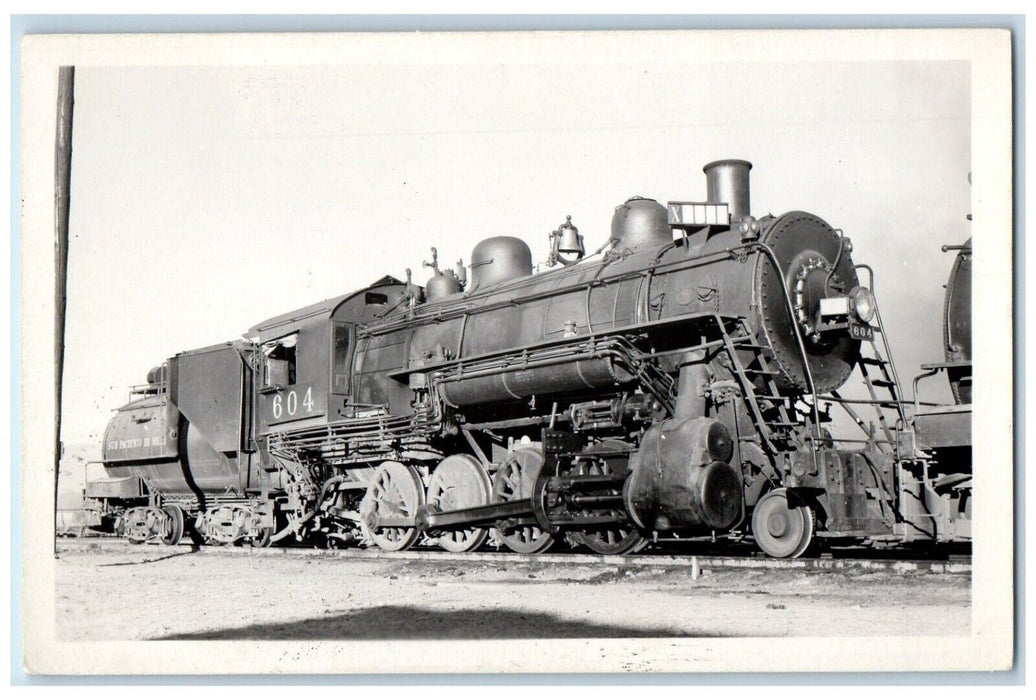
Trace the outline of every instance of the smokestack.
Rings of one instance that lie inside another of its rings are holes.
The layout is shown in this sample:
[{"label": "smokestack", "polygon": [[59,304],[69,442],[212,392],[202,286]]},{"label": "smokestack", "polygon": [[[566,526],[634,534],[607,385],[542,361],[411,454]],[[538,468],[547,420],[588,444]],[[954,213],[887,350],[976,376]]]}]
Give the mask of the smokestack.
[{"label": "smokestack", "polygon": [[750,197],[749,174],[752,164],[748,161],[732,159],[714,161],[704,166],[703,170],[707,179],[707,201],[711,203],[727,203],[732,220],[738,220],[750,214]]}]

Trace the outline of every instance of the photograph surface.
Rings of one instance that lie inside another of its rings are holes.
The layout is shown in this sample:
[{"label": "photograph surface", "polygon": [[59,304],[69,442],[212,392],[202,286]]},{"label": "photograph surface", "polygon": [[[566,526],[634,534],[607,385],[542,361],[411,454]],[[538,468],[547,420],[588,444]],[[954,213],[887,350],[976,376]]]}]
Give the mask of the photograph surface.
[{"label": "photograph surface", "polygon": [[[962,670],[1009,668],[1012,642],[1011,139],[1010,35],[1003,31],[580,32],[356,35],[28,37],[22,66],[25,559],[26,667],[40,673]],[[759,655],[778,636],[789,653]],[[56,346],[61,362],[26,348]]]}]

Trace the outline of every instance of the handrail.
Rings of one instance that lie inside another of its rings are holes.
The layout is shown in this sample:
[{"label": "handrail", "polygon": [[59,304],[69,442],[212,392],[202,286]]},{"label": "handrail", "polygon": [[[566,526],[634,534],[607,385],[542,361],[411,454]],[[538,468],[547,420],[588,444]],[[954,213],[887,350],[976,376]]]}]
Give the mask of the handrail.
[{"label": "handrail", "polygon": [[912,391],[913,391],[914,411],[914,416],[920,411],[920,403],[918,397],[918,385],[921,379],[937,375],[942,371],[943,367],[935,367],[916,376],[913,380]]},{"label": "handrail", "polygon": [[820,423],[817,394],[801,330],[794,313],[794,309],[787,283],[775,254],[771,248],[762,242],[752,242],[740,247],[747,249],[752,248],[758,248],[764,252],[773,265],[781,284],[782,293],[791,319],[795,337],[801,354],[804,372],[812,399],[811,406],[816,434],[810,438],[820,438]]},{"label": "handrail", "polygon": [[882,338],[882,342],[895,386],[896,390],[896,408],[901,420],[907,420],[902,405],[902,386],[888,340],[887,335],[882,319],[875,289],[875,274],[873,268],[866,264],[856,264],[853,268],[866,270],[869,274],[869,287],[874,300],[875,317]]}]

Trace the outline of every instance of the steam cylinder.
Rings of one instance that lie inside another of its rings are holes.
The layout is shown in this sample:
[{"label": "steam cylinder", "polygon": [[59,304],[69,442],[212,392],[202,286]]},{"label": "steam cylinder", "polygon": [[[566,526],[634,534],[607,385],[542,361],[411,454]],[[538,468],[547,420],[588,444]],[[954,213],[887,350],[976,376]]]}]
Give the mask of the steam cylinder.
[{"label": "steam cylinder", "polygon": [[639,451],[634,457],[634,466],[624,494],[626,505],[638,526],[645,530],[662,531],[693,529],[727,530],[737,524],[743,513],[743,492],[740,476],[729,463],[733,453],[733,440],[723,423],[707,418],[692,418],[685,420],[668,420],[651,426],[645,434]]}]

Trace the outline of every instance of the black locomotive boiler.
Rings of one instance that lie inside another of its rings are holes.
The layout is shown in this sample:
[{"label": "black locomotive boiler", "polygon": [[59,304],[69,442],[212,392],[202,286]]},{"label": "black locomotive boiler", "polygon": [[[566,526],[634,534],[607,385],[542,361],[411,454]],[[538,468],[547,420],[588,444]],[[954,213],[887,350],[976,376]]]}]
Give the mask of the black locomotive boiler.
[{"label": "black locomotive boiler", "polygon": [[[708,196],[705,202],[630,199],[615,210],[610,240],[587,257],[582,236],[569,219],[551,234],[552,249],[546,271],[534,272],[530,249],[521,239],[500,235],[477,244],[467,268],[441,271],[433,248],[432,275],[424,287],[386,276],[364,289],[263,321],[238,340],[170,357],[112,418],[103,441],[104,477],[86,488],[130,540],[176,542],[187,533],[210,542],[266,544],[287,538],[330,543],[360,542],[398,551],[422,543],[461,553],[491,542],[517,552],[540,553],[559,540],[600,553],[633,552],[658,539],[752,535],[762,550],[775,557],[799,557],[817,537],[892,541],[968,539],[960,502],[945,498],[917,446],[906,456],[903,435],[912,428],[873,295],[859,278],[850,240],[813,213],[752,216],[749,203],[749,162],[725,159],[705,166]],[[855,438],[831,434],[837,406],[861,429]],[[839,393],[850,378],[867,392],[863,400]],[[874,429],[859,415],[862,409],[875,411]]]}]

